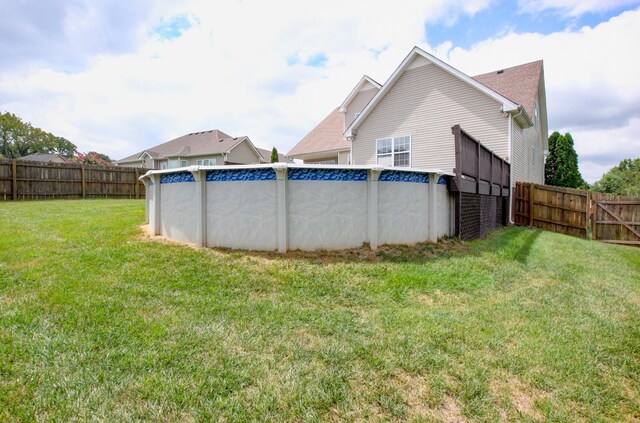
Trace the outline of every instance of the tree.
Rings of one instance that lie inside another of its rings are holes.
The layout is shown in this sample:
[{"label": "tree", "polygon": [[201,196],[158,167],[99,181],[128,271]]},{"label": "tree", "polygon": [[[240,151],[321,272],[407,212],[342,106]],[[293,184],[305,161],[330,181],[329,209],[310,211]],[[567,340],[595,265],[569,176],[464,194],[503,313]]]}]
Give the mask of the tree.
[{"label": "tree", "polygon": [[600,180],[595,183],[592,188],[594,191],[619,195],[640,196],[640,158],[634,159],[625,159],[617,165],[604,174]]},{"label": "tree", "polygon": [[76,155],[72,159],[73,162],[92,165],[105,166],[114,166],[113,162],[108,156],[94,151],[91,151],[86,153],[76,152]]},{"label": "tree", "polygon": [[275,146],[274,146],[271,153],[271,163],[275,163],[279,162],[279,155],[277,150]]},{"label": "tree", "polygon": [[581,175],[578,166],[578,157],[574,147],[574,142],[570,132],[563,135],[556,131],[549,137],[549,153],[545,165],[545,184],[562,187],[577,188],[584,188],[589,186]]},{"label": "tree", "polygon": [[21,118],[11,113],[7,112],[0,115],[0,157],[13,158],[17,158],[36,153],[57,153],[67,158],[71,158],[75,153],[77,147],[67,139],[52,134],[32,126],[29,122],[24,122]]}]

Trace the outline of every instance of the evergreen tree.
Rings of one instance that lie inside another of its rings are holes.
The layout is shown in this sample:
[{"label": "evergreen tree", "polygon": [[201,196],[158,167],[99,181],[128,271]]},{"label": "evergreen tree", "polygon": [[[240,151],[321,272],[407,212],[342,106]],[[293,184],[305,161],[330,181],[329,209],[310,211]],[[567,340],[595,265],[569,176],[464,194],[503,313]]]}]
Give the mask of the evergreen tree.
[{"label": "evergreen tree", "polygon": [[578,166],[578,157],[574,147],[574,142],[570,132],[563,135],[556,131],[549,137],[549,153],[545,165],[545,184],[562,187],[577,188],[584,188],[589,186],[581,176]]},{"label": "evergreen tree", "polygon": [[279,155],[277,150],[275,146],[274,146],[271,153],[271,163],[275,163],[279,162]]}]

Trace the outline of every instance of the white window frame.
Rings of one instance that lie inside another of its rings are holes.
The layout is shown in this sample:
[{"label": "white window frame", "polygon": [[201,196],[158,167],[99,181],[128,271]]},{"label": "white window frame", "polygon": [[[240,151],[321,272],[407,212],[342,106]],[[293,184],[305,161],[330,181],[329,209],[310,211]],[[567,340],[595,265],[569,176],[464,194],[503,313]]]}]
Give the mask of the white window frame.
[{"label": "white window frame", "polygon": [[181,159],[180,162],[180,167],[187,167],[188,163],[188,161],[183,159]]},{"label": "white window frame", "polygon": [[168,163],[166,162],[161,162],[160,165],[160,170],[166,170],[168,167]]},{"label": "white window frame", "polygon": [[208,159],[200,159],[196,160],[196,165],[199,166],[212,166],[216,165],[216,159],[214,158],[210,158],[212,159],[206,158]]},{"label": "white window frame", "polygon": [[532,166],[535,166],[535,160],[536,150],[535,146],[531,146],[532,152],[532,158],[531,162]]},{"label": "white window frame", "polygon": [[313,162],[311,164],[329,165],[333,165],[337,164],[336,161],[337,160],[331,159],[333,160],[328,160]]},{"label": "white window frame", "polygon": [[[391,163],[390,167],[395,167],[395,158],[396,154],[404,154],[408,152],[409,156],[409,162],[408,166],[397,166],[402,167],[411,168],[412,162],[412,135],[400,135],[402,136],[387,137],[376,139],[375,146],[375,150],[376,164],[379,164],[379,160],[380,156],[384,156],[391,155]],[[396,140],[402,138],[406,138],[407,136],[409,139],[409,147],[408,151],[399,152],[395,152],[395,146]],[[391,140],[391,152],[387,154],[378,154],[378,142],[384,140]]]}]

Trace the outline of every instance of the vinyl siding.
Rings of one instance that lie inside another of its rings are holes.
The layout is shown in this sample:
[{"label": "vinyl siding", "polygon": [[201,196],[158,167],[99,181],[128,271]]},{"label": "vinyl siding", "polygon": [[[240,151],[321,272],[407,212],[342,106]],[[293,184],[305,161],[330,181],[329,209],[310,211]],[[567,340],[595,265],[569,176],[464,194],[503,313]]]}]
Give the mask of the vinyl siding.
[{"label": "vinyl siding", "polygon": [[358,93],[348,105],[346,109],[345,116],[345,130],[352,123],[355,118],[355,114],[361,112],[378,91],[378,89],[372,88],[371,89],[365,90]]},{"label": "vinyl siding", "polygon": [[376,139],[393,136],[412,135],[411,167],[428,168],[438,168],[451,172],[455,166],[454,139],[450,129],[456,124],[460,124],[463,129],[501,157],[508,156],[508,120],[503,116],[500,103],[431,63],[405,71],[358,128],[353,147],[354,165],[376,164]]},{"label": "vinyl siding", "polygon": [[[540,184],[544,183],[544,152],[543,139],[541,131],[541,124],[538,115],[534,127],[524,128],[520,128],[514,119],[513,126],[513,163],[512,165],[515,182],[531,182]],[[535,154],[535,160],[533,160],[533,154]],[[531,116],[532,120],[535,117]]]},{"label": "vinyl siding", "polygon": [[322,162],[331,161],[331,160],[335,161],[335,165],[339,163],[339,157],[336,153],[336,155],[334,155],[318,158],[304,160],[304,164],[314,164]]},{"label": "vinyl siding", "polygon": [[350,151],[346,151],[344,152],[339,152],[338,155],[338,164],[344,165],[348,165],[349,163],[349,157]]},{"label": "vinyl siding", "polygon": [[514,120],[512,126],[513,145],[511,163],[511,170],[514,182],[529,182],[529,176],[527,163],[529,158],[528,146],[525,140],[524,131]]},{"label": "vinyl siding", "polygon": [[197,165],[197,161],[200,160],[208,159],[212,161],[216,161],[214,165],[224,165],[224,157],[220,155],[216,156],[197,156],[185,158],[181,158],[184,160],[184,159],[188,160],[188,164],[189,166],[193,165]]},{"label": "vinyl siding", "polygon": [[242,164],[251,164],[260,162],[260,158],[256,154],[254,150],[250,147],[246,141],[242,141],[242,142],[233,148],[229,153],[227,157],[227,162],[231,163]]}]

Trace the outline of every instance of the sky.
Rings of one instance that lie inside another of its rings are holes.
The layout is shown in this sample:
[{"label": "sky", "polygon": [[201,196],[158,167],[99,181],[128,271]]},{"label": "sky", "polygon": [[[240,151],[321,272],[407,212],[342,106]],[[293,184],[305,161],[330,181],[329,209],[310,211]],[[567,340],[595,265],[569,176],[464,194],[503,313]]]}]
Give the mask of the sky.
[{"label": "sky", "polygon": [[583,176],[591,183],[623,159],[640,157],[640,0],[456,0],[282,1],[130,0],[126,2],[99,0],[0,0],[0,112],[11,112],[38,127],[73,141],[81,151],[97,151],[118,159],[191,132],[219,129],[233,136],[247,135],[257,146],[285,153],[344,99],[364,73],[383,84],[414,46],[419,46],[467,74],[474,75],[542,59],[544,63],[549,129],[573,134]]}]

